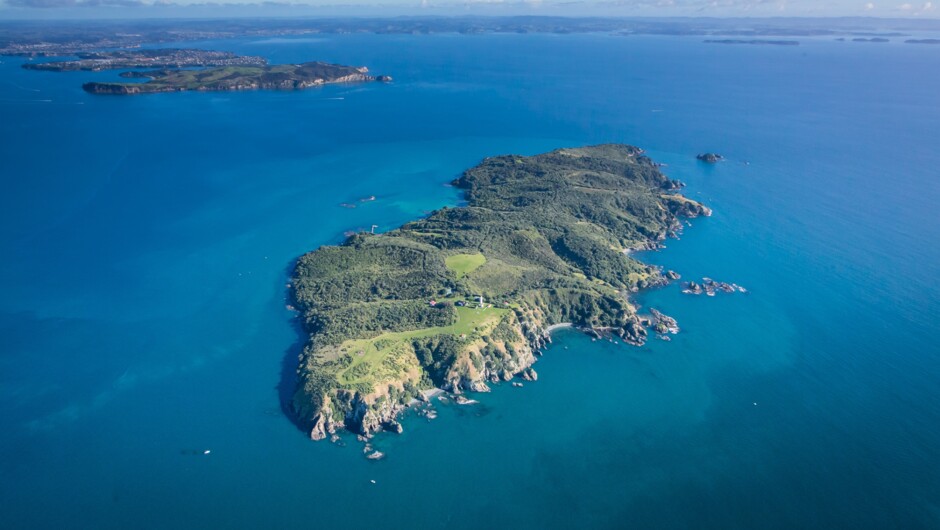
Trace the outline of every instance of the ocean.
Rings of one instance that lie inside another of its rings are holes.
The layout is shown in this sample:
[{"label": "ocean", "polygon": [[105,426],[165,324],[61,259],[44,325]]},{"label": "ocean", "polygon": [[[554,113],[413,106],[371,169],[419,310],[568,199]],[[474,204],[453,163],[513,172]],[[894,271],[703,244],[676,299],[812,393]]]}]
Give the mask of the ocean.
[{"label": "ocean", "polygon": [[[797,46],[720,46],[689,37],[582,35],[354,35],[205,41],[189,45],[265,56],[276,63],[318,60],[358,65],[395,77],[394,83],[336,86],[298,92],[186,93],[123,97],[92,96],[80,90],[83,81],[115,79],[117,74],[24,71],[18,58],[0,57],[0,454],[0,526],[7,528],[488,528],[940,528],[940,161],[939,48],[895,43],[875,45],[806,38]],[[678,318],[681,334],[637,348],[561,330],[536,366],[540,379],[519,389],[503,383],[470,407],[437,402],[438,419],[406,415],[403,435],[379,435],[374,443],[388,457],[368,462],[351,435],[341,445],[310,441],[281,410],[303,340],[286,305],[286,282],[295,257],[357,229],[388,230],[462,198],[447,183],[484,157],[606,142],[638,144],[716,212],[641,259],[676,270],[686,279],[709,277],[746,286],[748,294],[685,296],[677,284],[639,294],[635,301]],[[710,150],[728,161],[705,166],[694,155]],[[378,199],[351,209],[338,206],[373,194]]]}]

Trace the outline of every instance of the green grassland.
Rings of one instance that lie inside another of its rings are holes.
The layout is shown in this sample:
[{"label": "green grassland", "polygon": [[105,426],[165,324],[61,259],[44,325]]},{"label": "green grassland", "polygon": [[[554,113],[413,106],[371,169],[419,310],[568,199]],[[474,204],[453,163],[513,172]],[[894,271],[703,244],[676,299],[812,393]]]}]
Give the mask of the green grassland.
[{"label": "green grassland", "polygon": [[456,254],[447,257],[445,261],[446,267],[450,270],[455,273],[458,280],[474,271],[486,263],[486,257],[482,254],[478,253],[476,254]]},{"label": "green grassland", "polygon": [[336,374],[339,380],[344,385],[353,385],[375,379],[386,380],[393,378],[404,371],[399,369],[401,362],[389,363],[385,361],[391,356],[397,357],[413,355],[412,343],[415,339],[419,339],[442,335],[453,335],[467,342],[478,339],[490,332],[510,310],[501,308],[483,308],[457,307],[456,312],[456,321],[448,326],[426,328],[400,332],[384,333],[372,338],[346,341],[339,346],[340,352],[351,357],[353,362]]}]

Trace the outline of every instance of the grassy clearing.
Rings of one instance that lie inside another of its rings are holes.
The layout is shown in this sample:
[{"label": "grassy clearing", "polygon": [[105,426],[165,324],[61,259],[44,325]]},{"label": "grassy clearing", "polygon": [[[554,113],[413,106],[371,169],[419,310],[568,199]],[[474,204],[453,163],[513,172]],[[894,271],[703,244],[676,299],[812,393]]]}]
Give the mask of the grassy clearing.
[{"label": "grassy clearing", "polygon": [[510,310],[502,308],[483,308],[457,307],[457,321],[449,326],[427,328],[402,332],[385,333],[374,338],[345,341],[340,347],[343,352],[351,356],[353,360],[351,364],[338,374],[340,381],[346,384],[352,384],[394,375],[390,370],[403,369],[407,361],[401,358],[411,351],[410,343],[413,339],[441,335],[465,335],[469,338],[487,333],[494,328]]},{"label": "grassy clearing", "polygon": [[486,263],[486,258],[482,253],[475,254],[459,254],[448,256],[445,261],[447,268],[455,273],[458,279],[462,278],[471,273]]}]

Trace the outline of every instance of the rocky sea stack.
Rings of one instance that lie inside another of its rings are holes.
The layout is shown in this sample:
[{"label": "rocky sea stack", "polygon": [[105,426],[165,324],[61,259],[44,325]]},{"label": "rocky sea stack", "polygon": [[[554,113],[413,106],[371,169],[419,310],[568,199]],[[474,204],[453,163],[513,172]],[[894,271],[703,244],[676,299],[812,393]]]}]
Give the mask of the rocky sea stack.
[{"label": "rocky sea stack", "polygon": [[712,164],[717,163],[724,160],[724,157],[722,155],[714,153],[706,153],[702,154],[698,154],[696,158],[700,161]]}]

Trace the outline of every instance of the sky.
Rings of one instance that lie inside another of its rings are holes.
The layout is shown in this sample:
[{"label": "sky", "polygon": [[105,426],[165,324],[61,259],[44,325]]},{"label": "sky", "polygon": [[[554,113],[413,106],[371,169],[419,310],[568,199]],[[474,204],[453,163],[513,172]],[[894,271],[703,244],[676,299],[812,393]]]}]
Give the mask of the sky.
[{"label": "sky", "polygon": [[864,0],[317,0],[0,0],[0,18],[120,18],[191,16],[251,16],[422,15],[476,14],[481,15],[516,15],[520,14],[576,16],[665,16],[763,17],[770,16],[805,17],[859,16],[902,18],[940,18],[940,1]]}]

